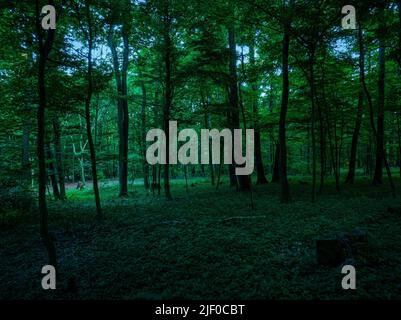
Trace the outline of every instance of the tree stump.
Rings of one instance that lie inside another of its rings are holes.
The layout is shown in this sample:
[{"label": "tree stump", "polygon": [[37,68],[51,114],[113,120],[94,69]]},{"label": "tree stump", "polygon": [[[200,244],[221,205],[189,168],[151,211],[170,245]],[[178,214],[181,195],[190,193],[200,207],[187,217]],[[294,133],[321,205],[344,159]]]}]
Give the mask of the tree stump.
[{"label": "tree stump", "polygon": [[83,190],[85,186],[85,184],[80,181],[78,181],[76,189],[79,190]]},{"label": "tree stump", "polygon": [[318,264],[335,267],[340,265],[347,260],[352,260],[360,247],[364,244],[366,244],[368,239],[367,232],[361,229],[355,229],[351,232],[347,233],[341,233],[331,238],[325,239],[318,239],[316,242],[316,251]]}]

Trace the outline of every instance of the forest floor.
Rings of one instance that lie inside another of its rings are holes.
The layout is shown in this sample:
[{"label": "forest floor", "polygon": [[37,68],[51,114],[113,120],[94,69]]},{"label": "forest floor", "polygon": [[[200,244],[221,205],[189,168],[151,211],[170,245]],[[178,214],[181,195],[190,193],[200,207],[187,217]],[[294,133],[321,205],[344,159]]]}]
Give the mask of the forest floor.
[{"label": "forest floor", "polygon": [[[149,194],[139,186],[133,186],[133,192],[128,199],[116,199],[116,187],[103,188],[101,194],[105,217],[103,221],[97,223],[91,189],[68,191],[69,200],[64,203],[49,201],[49,226],[54,236],[60,267],[56,291],[41,289],[41,267],[47,264],[47,256],[39,238],[38,213],[9,213],[0,226],[0,299],[222,299],[401,299],[401,215],[387,212],[388,206],[400,206],[400,195],[393,200],[386,186],[372,187],[367,179],[362,179],[353,186],[343,186],[342,194],[337,194],[332,183],[328,184],[315,203],[310,203],[310,185],[300,184],[300,178],[291,177],[292,202],[286,205],[279,202],[279,185],[254,186],[253,195],[255,209],[251,210],[250,193],[238,193],[223,183],[217,191],[207,180],[191,179],[188,193],[182,181],[172,181],[173,201],[168,201],[162,196]],[[355,228],[367,230],[369,244],[354,258],[357,275],[357,290],[345,290],[341,289],[341,268],[320,266],[316,261],[316,240],[340,232],[350,231]],[[397,180],[397,188],[401,191],[401,182]]]}]

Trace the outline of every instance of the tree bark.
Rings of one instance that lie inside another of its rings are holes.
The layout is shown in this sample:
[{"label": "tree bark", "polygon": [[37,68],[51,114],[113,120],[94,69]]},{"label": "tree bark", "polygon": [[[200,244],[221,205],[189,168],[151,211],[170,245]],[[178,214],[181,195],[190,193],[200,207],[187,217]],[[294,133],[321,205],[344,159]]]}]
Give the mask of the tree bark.
[{"label": "tree bark", "polygon": [[114,27],[112,24],[109,31],[108,42],[112,55],[118,98],[117,97],[118,119],[119,147],[119,197],[123,197],[128,196],[128,111],[127,88],[127,74],[129,50],[128,35],[123,31],[123,62],[121,70],[118,55],[114,41]]},{"label": "tree bark", "polygon": [[272,178],[272,183],[277,183],[280,181],[279,166],[279,158],[280,148],[278,143],[277,142],[274,154],[274,160]]},{"label": "tree bark", "polygon": [[315,97],[316,95],[314,66],[315,60],[315,47],[312,47],[309,54],[309,66],[310,84],[311,106],[312,110],[311,119],[311,127],[312,149],[312,202],[315,202],[316,198],[316,147],[315,120],[316,108]]},{"label": "tree bark", "polygon": [[[251,82],[252,92],[252,99],[253,117],[255,137],[255,163],[256,167],[257,179],[256,184],[260,185],[261,184],[267,184],[268,182],[266,178],[265,173],[263,162],[261,143],[261,135],[259,123],[258,97],[258,87],[255,74],[256,70],[252,70]],[[251,67],[255,68],[255,54],[254,43],[255,41],[253,37],[252,42],[249,48],[250,62]]]},{"label": "tree bark", "polygon": [[[48,212],[46,198],[46,168],[45,145],[45,112],[47,104],[45,77],[45,71],[47,58],[52,48],[55,35],[55,30],[51,29],[47,32],[47,36],[45,42],[43,42],[43,38],[40,17],[40,11],[39,0],[36,0],[36,30],[38,38],[39,55],[38,58],[38,79],[39,103],[37,113],[38,130],[37,141],[37,151],[39,172],[38,173],[38,196],[40,219],[40,232],[41,238],[46,248],[50,265],[51,265],[57,270],[57,263],[56,250],[53,242],[48,230]],[[53,0],[48,2],[53,5]]]},{"label": "tree bark", "polygon": [[92,57],[93,37],[92,22],[90,10],[90,6],[88,0],[86,0],[85,3],[86,15],[88,26],[88,54],[87,59],[88,61],[87,78],[88,83],[87,94],[85,101],[85,111],[86,129],[89,147],[91,160],[91,165],[93,181],[93,187],[95,198],[97,217],[102,218],[103,217],[99,193],[97,172],[96,155],[91,129],[90,106],[93,92],[92,65]]},{"label": "tree bark", "polygon": [[24,185],[28,187],[31,183],[31,174],[30,153],[30,135],[32,124],[31,120],[25,120],[23,126],[22,147],[22,180]]},{"label": "tree bark", "polygon": [[47,155],[48,165],[48,176],[49,176],[52,187],[53,193],[55,200],[59,200],[61,199],[57,180],[57,172],[56,168],[54,164],[55,160],[50,144],[46,144],[48,145],[45,145]]},{"label": "tree bark", "polygon": [[[234,132],[234,129],[238,129],[240,127],[239,108],[238,84],[237,69],[237,61],[236,46],[234,25],[230,24],[228,28],[228,34],[229,50],[230,54],[229,59],[229,73],[230,77],[229,88],[229,96],[231,119],[230,129]],[[238,175],[237,179],[239,187],[239,191],[251,191],[250,177],[243,175]],[[238,166],[234,163],[230,168],[231,173]],[[235,162],[234,157],[233,158],[233,162]],[[233,150],[234,153],[234,147]]]},{"label": "tree bark", "polygon": [[[369,91],[366,83],[365,74],[365,70],[363,70],[362,75],[362,83],[364,92],[368,103],[369,111],[369,117],[372,130],[374,138],[375,138],[376,142],[379,140],[377,131],[375,125],[374,121],[373,106],[373,102]],[[388,177],[390,186],[392,193],[393,198],[397,197],[396,196],[396,192],[394,183],[392,177],[391,172],[386,156],[384,152],[384,147],[382,144],[382,159],[386,168],[387,175]],[[359,23],[359,28],[361,28],[361,26]]]},{"label": "tree bark", "polygon": [[60,191],[60,197],[61,201],[66,199],[65,180],[64,163],[63,159],[63,155],[61,143],[61,132],[59,119],[55,116],[52,121],[54,134],[54,138],[55,154],[56,164],[58,175],[58,179]]},{"label": "tree bark", "polygon": [[378,92],[377,124],[376,158],[375,171],[373,181],[373,185],[379,185],[383,183],[383,166],[384,144],[384,117],[385,95],[385,55],[386,51],[385,44],[383,39],[385,31],[385,23],[384,18],[381,18],[381,21],[379,25],[379,69]]},{"label": "tree bark", "polygon": [[284,31],[282,49],[282,64],[283,84],[281,105],[279,125],[279,177],[281,188],[281,203],[288,203],[290,196],[289,186],[287,176],[287,157],[286,134],[286,119],[288,107],[289,95],[289,53],[290,39],[289,30],[290,26],[287,21],[284,26]]},{"label": "tree bark", "polygon": [[397,120],[397,133],[398,151],[399,164],[400,174],[400,178],[401,176],[401,139],[400,122],[400,114],[398,113],[396,114]]},{"label": "tree bark", "polygon": [[144,185],[145,189],[149,189],[149,166],[146,159],[146,116],[147,100],[147,96],[146,87],[144,82],[142,79],[141,84],[142,95],[141,114],[141,140],[142,162],[144,181]]},{"label": "tree bark", "polygon": [[168,200],[172,200],[172,197],[170,189],[170,166],[169,155],[170,151],[169,134],[170,136],[169,124],[173,93],[172,95],[173,88],[172,85],[172,49],[171,30],[172,18],[170,15],[169,1],[165,1],[163,22],[164,26],[163,38],[164,46],[164,57],[165,77],[164,81],[165,87],[164,106],[163,111],[163,128],[167,138],[166,141],[166,163],[164,167],[164,187],[165,195]]}]

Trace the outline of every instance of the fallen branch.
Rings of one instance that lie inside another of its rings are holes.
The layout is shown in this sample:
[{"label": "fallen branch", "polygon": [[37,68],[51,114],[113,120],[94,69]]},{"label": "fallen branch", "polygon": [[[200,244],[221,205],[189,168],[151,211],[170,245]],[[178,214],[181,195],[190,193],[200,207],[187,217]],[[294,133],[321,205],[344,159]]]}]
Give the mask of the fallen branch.
[{"label": "fallen branch", "polygon": [[228,221],[236,219],[251,219],[266,218],[266,216],[264,215],[262,216],[238,216],[227,218],[222,220],[222,222]]}]

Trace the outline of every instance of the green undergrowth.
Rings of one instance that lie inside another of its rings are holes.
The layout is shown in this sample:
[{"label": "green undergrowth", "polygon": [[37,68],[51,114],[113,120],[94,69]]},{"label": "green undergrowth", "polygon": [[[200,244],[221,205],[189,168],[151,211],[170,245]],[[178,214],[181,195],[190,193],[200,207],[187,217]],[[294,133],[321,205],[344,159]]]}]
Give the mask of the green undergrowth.
[{"label": "green undergrowth", "polygon": [[[0,240],[0,299],[272,299],[401,299],[401,215],[387,212],[388,206],[400,206],[400,197],[392,199],[387,186],[373,187],[368,180],[362,180],[352,186],[344,186],[340,194],[336,192],[333,182],[329,181],[315,203],[310,202],[311,181],[297,177],[290,180],[292,198],[289,204],[279,203],[279,185],[254,186],[252,193],[240,193],[229,187],[226,180],[217,189],[204,179],[189,179],[187,192],[184,180],[171,181],[174,200],[168,201],[162,196],[154,195],[138,185],[131,187],[129,198],[117,199],[118,190],[116,186],[101,189],[102,202],[105,219],[96,221],[92,189],[68,191],[68,200],[64,202],[49,201],[49,226],[55,241],[59,264],[57,291],[45,291],[41,289],[41,267],[47,263],[46,253],[39,237],[38,214],[34,211],[2,225]],[[342,232],[350,231],[356,228],[367,230],[369,244],[354,258],[357,274],[357,289],[346,291],[341,288],[341,267],[322,267],[316,263],[315,240]],[[255,206],[252,210],[251,198]],[[401,188],[397,179],[397,188]]]}]

